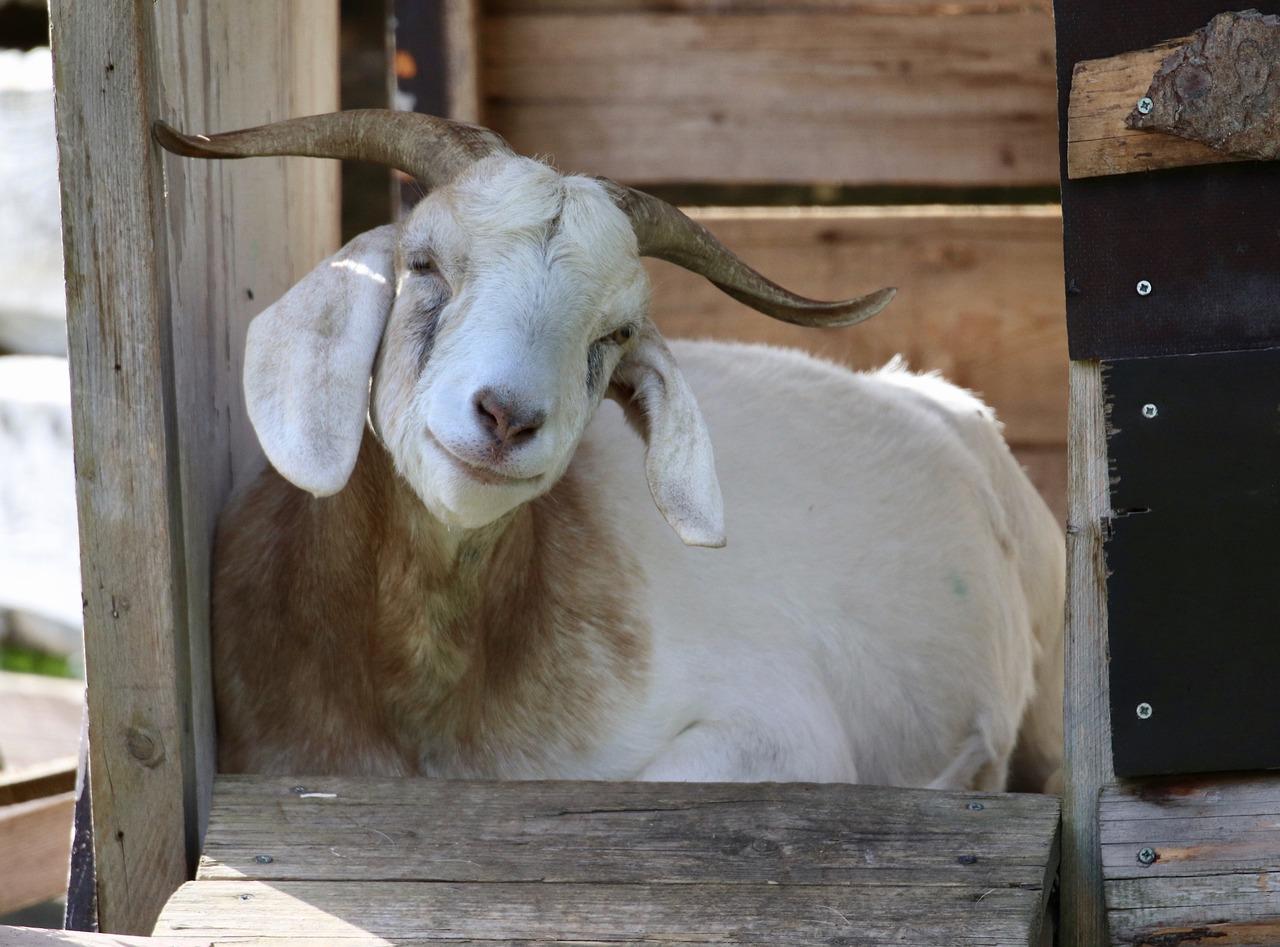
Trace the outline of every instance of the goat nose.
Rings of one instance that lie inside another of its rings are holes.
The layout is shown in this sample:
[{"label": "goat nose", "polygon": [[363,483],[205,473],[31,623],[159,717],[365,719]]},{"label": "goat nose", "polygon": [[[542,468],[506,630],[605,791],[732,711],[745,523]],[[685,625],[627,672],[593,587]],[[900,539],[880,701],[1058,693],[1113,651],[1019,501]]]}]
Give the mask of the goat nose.
[{"label": "goat nose", "polygon": [[523,406],[514,398],[506,397],[491,388],[482,388],[475,395],[473,401],[480,424],[502,445],[521,443],[530,439],[545,421],[545,411]]}]

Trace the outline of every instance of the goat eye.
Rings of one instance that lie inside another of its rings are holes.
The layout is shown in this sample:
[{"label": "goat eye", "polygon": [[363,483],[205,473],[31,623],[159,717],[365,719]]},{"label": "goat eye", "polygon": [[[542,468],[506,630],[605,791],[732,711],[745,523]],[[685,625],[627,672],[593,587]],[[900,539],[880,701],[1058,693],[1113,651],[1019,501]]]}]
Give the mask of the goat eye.
[{"label": "goat eye", "polygon": [[428,256],[412,257],[408,262],[408,267],[414,274],[425,275],[435,274],[439,272],[438,267],[435,260]]},{"label": "goat eye", "polygon": [[628,324],[619,328],[604,338],[614,344],[619,345],[623,344],[631,339],[635,333],[635,326]]}]

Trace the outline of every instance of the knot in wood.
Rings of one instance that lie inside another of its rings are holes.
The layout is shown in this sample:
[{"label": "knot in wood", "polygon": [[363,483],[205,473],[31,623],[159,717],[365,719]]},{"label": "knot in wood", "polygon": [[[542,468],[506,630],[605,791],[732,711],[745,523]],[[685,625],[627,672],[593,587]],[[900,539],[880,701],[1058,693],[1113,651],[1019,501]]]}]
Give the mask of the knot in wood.
[{"label": "knot in wood", "polygon": [[165,754],[163,745],[158,736],[144,729],[137,727],[130,727],[126,733],[126,743],[129,754],[136,760],[149,768],[153,768],[163,761]]}]

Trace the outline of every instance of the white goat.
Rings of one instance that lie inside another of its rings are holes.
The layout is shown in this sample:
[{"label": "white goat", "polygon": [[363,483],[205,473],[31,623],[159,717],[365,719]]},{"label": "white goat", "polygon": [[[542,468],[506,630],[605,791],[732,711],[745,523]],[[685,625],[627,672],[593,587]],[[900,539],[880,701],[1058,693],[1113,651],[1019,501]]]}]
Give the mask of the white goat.
[{"label": "white goat", "polygon": [[[159,125],[156,136],[171,150],[204,158],[286,153],[378,159],[413,172],[430,192],[403,224],[366,232],[316,269],[252,323],[244,377],[251,418],[275,471],[269,471],[223,515],[217,553],[213,618],[222,769],[276,773],[422,774],[452,777],[843,781],[1004,789],[1013,759],[1017,786],[1040,789],[1059,766],[1064,545],[1057,524],[1007,449],[991,411],[963,390],[892,367],[863,376],[791,351],[741,345],[664,342],[647,316],[648,287],[640,255],[659,255],[696,271],[761,312],[802,324],[850,324],[883,308],[892,290],[844,303],[812,303],[767,282],[668,204],[601,179],[567,176],[511,152],[491,132],[420,116],[365,112],[312,117],[210,138],[187,138]],[[723,550],[725,530],[710,435],[717,441],[732,544]],[[647,457],[617,409],[596,410],[610,394],[647,442]],[[685,546],[663,528],[644,497],[650,495]]]}]

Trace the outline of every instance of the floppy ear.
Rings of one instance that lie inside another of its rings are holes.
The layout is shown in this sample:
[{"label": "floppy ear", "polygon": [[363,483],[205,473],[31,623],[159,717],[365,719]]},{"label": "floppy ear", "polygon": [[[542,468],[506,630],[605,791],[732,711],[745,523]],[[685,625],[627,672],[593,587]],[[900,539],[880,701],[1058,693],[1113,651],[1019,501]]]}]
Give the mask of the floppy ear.
[{"label": "floppy ear", "polygon": [[363,233],[318,266],[251,322],[247,336],[244,385],[249,416],[269,461],[288,481],[320,497],[335,493],[345,485],[355,464],[367,415],[372,366],[394,296],[394,251],[397,227],[390,225]]},{"label": "floppy ear", "polygon": [[716,547],[725,545],[723,505],[710,438],[696,401],[664,340],[652,324],[647,322],[635,344],[616,367],[609,394],[621,403],[647,442],[646,471],[651,493],[660,512],[686,545]]}]

